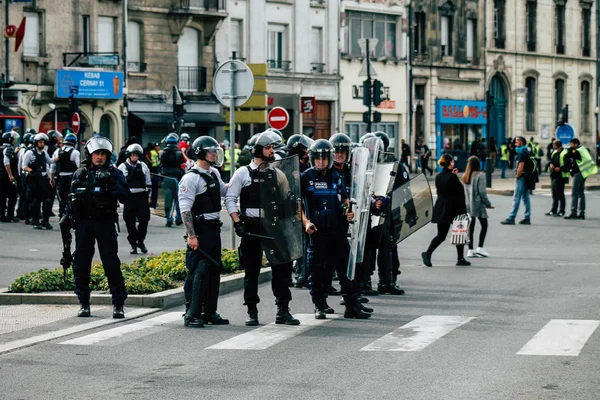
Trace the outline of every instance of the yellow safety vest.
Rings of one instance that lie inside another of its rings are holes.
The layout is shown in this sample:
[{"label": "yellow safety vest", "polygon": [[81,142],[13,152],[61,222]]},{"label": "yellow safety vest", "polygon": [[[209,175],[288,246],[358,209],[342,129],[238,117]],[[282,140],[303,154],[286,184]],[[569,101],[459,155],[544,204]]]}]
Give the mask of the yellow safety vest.
[{"label": "yellow safety vest", "polygon": [[[226,149],[224,152],[224,158],[223,171],[230,171],[231,169],[230,156],[230,149]],[[237,168],[238,161],[241,150],[235,147],[234,151],[234,155],[236,167]]]},{"label": "yellow safety vest", "polygon": [[509,155],[508,146],[505,144],[504,143],[501,147],[501,160],[504,161],[508,161],[509,159]]},{"label": "yellow safety vest", "polygon": [[[564,178],[569,178],[570,175],[568,171],[563,171],[562,168],[564,165],[564,158],[567,153],[564,149],[562,150],[561,150],[559,158],[559,165],[561,168],[561,176]],[[551,154],[551,158],[553,158],[557,151],[558,150],[553,150]]]},{"label": "yellow safety vest", "polygon": [[158,167],[159,165],[159,153],[155,150],[150,150],[150,154],[151,164],[152,167]]},{"label": "yellow safety vest", "polygon": [[598,169],[594,161],[593,161],[589,152],[585,147],[581,146],[576,149],[581,154],[581,160],[577,160],[577,165],[581,174],[584,179],[588,177],[589,175],[593,175],[598,173]]}]

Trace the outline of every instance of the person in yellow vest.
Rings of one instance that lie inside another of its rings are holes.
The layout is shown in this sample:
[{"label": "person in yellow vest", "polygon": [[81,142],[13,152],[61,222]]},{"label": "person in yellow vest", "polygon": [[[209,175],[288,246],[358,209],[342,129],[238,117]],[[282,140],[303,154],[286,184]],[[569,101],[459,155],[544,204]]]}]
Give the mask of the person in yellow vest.
[{"label": "person in yellow vest", "polygon": [[[229,182],[231,175],[231,162],[230,158],[231,158],[230,150],[227,145],[224,149],[224,155],[223,174],[223,178],[222,176],[224,182]],[[237,170],[238,166],[239,155],[241,151],[235,143],[234,154],[234,161]]]},{"label": "person in yellow vest", "polygon": [[150,208],[156,208],[158,197],[158,182],[159,180],[157,175],[159,174],[160,160],[159,154],[160,150],[160,143],[148,143],[148,150],[146,156],[146,162],[149,168],[151,175],[151,180],[152,186],[151,195]]},{"label": "person in yellow vest", "polygon": [[580,142],[576,137],[570,141],[570,148],[567,153],[566,157],[568,157],[570,164],[570,172],[573,177],[572,191],[571,214],[563,218],[567,219],[585,219],[585,181],[587,177],[598,173],[598,169],[589,152],[585,147],[581,146]]},{"label": "person in yellow vest", "polygon": [[553,140],[553,149],[548,167],[551,179],[552,200],[553,199],[551,210],[544,215],[559,217],[564,216],[566,204],[564,188],[569,179],[568,165],[565,161],[565,157],[567,153],[563,148],[561,140]]},{"label": "person in yellow vest", "polygon": [[508,147],[508,141],[505,141],[502,145],[500,149],[501,161],[501,177],[502,179],[506,179],[506,171],[509,165],[510,153],[510,151]]}]

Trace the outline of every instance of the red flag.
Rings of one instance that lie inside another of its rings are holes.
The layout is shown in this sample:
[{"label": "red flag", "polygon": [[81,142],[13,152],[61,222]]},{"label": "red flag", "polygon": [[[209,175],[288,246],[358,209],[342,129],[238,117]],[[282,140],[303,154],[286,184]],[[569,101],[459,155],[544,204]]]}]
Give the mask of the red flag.
[{"label": "red flag", "polygon": [[23,17],[23,19],[18,29],[17,30],[15,37],[16,37],[15,46],[15,53],[19,48],[22,42],[25,35],[26,17]]}]

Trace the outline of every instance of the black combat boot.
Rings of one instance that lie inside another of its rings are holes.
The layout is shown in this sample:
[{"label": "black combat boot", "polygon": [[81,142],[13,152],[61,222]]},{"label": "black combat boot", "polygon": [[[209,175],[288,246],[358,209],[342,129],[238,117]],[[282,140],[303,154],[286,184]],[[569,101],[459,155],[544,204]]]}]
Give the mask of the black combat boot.
[{"label": "black combat boot", "polygon": [[364,285],[364,286],[361,290],[361,294],[367,296],[375,296],[379,295],[379,292],[373,289],[372,290],[372,285],[371,281],[367,281]]},{"label": "black combat boot", "polygon": [[148,250],[143,242],[138,242],[138,246],[136,247],[139,247],[140,251],[145,254],[148,253]]},{"label": "black combat boot", "polygon": [[77,317],[89,317],[91,316],[90,305],[88,304],[81,304],[80,309],[78,312]]},{"label": "black combat boot", "polygon": [[357,302],[357,307],[362,311],[368,313],[373,313],[374,309],[369,307],[362,305],[364,304],[358,303]]},{"label": "black combat boot", "polygon": [[220,314],[216,313],[211,313],[213,314],[202,314],[202,318],[206,323],[216,325],[225,325],[229,324],[229,320],[221,317]]},{"label": "black combat boot", "polygon": [[346,298],[346,303],[345,307],[346,307],[344,314],[344,318],[365,319],[370,318],[371,314],[363,311],[359,307],[359,305],[363,305],[355,298]]},{"label": "black combat boot", "polygon": [[113,306],[113,318],[116,319],[121,319],[125,317],[123,306],[122,304],[117,304]]},{"label": "black combat boot", "polygon": [[204,326],[204,322],[202,318],[194,316],[190,316],[188,312],[184,318],[184,326],[188,327],[199,328],[203,328]]},{"label": "black combat boot", "polygon": [[324,305],[315,305],[315,319],[326,319],[326,309]]},{"label": "black combat boot", "polygon": [[277,304],[277,311],[275,323],[277,324],[296,325],[300,325],[300,320],[296,319],[290,314],[288,306],[289,302],[282,302],[279,304]]},{"label": "black combat boot", "polygon": [[247,305],[248,309],[248,316],[245,322],[246,327],[247,326],[255,326],[259,324],[258,316],[258,312],[256,304],[249,304]]},{"label": "black combat boot", "polygon": [[390,284],[392,285],[378,285],[378,290],[380,294],[401,295],[405,293],[402,289],[398,288],[395,284]]}]

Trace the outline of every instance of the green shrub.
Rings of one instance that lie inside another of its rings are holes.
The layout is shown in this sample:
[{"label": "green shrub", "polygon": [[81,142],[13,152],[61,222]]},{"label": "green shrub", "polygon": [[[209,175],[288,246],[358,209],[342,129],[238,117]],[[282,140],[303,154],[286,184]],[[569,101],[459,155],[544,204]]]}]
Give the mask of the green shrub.
[{"label": "green shrub", "polygon": [[[188,273],[185,264],[185,250],[177,250],[147,257],[143,257],[135,260],[129,264],[122,263],[121,268],[127,289],[129,294],[145,294],[154,293],[177,287],[179,282],[184,281]],[[66,282],[63,278],[63,268],[51,270],[45,268],[24,275],[15,279],[9,287],[10,291],[16,293],[32,293],[74,290],[73,275],[72,269],[68,269]],[[101,263],[94,262],[92,266],[90,276],[90,290],[109,292],[109,286]],[[222,249],[222,273],[233,273],[239,271],[239,261],[237,249]]]}]

